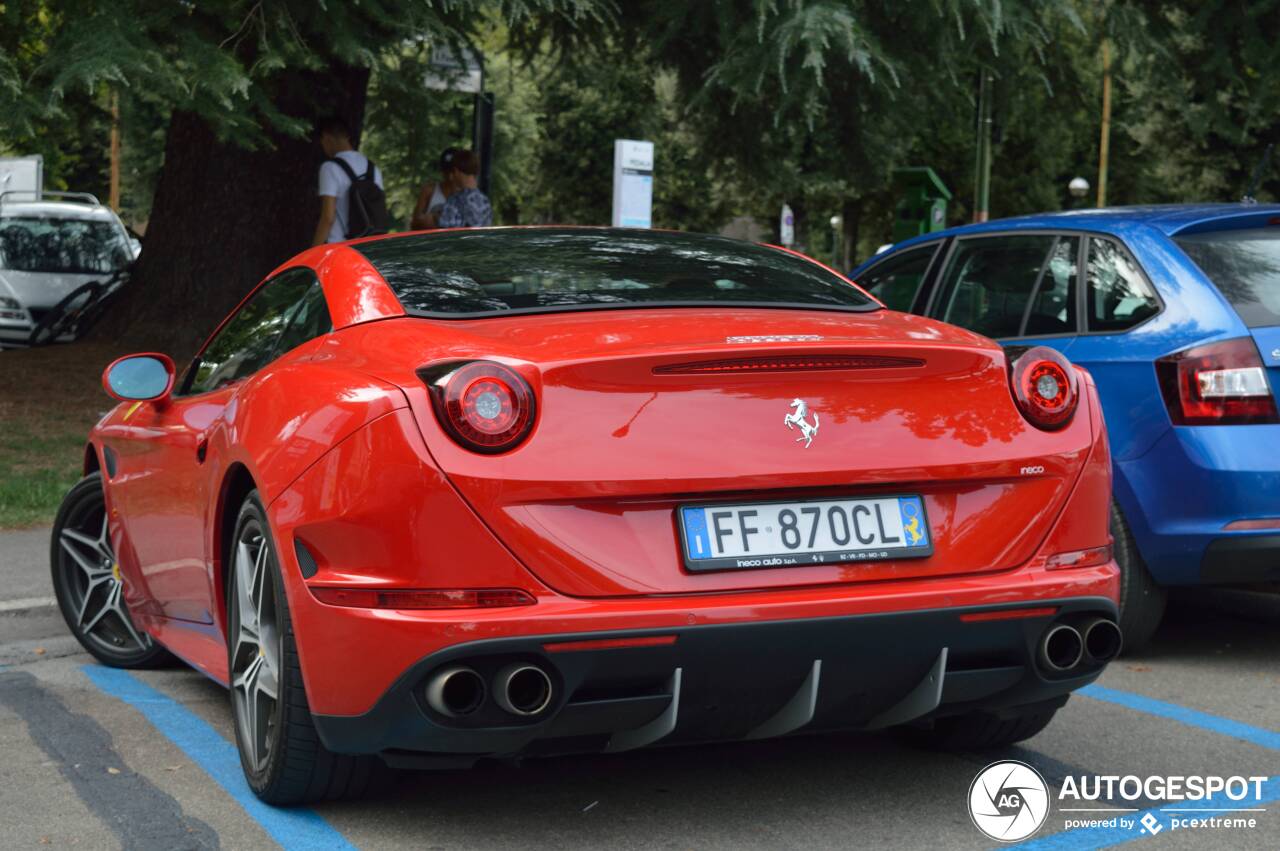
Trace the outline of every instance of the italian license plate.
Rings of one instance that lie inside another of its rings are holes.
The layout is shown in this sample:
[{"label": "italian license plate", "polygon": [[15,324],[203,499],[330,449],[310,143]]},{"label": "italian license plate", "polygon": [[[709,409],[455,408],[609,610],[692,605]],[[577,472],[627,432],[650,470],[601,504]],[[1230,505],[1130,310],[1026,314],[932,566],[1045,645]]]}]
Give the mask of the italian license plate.
[{"label": "italian license plate", "polygon": [[922,557],[932,555],[933,546],[922,499],[916,495],[823,500],[689,506],[680,506],[678,514],[686,567],[692,571],[752,569]]}]

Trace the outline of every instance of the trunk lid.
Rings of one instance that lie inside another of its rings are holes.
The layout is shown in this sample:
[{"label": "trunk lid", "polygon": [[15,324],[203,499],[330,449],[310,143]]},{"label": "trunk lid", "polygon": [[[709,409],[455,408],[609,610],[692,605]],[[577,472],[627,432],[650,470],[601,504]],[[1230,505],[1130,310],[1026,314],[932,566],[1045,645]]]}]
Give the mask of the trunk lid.
[{"label": "trunk lid", "polygon": [[[1028,425],[1011,400],[1003,351],[989,340],[931,320],[887,311],[856,315],[805,311],[684,308],[458,321],[406,319],[380,323],[379,345],[413,353],[411,364],[495,356],[520,369],[538,395],[538,419],[527,441],[504,456],[480,456],[455,445],[436,421],[425,387],[412,374],[384,375],[404,386],[431,452],[454,486],[513,552],[547,585],[575,597],[676,594],[974,573],[1011,568],[1031,557],[1066,498],[1092,443],[1088,416],[1077,416],[1067,430],[1049,435]],[[935,551],[927,558],[699,573],[684,568],[675,511],[680,505],[873,496],[918,493],[924,501]],[[800,398],[817,430],[808,446],[796,421],[785,423]],[[809,355],[839,369],[782,369]],[[740,367],[778,356],[789,360],[766,371]]]},{"label": "trunk lid", "polygon": [[1255,327],[1250,329],[1253,338],[1258,348],[1269,377],[1273,396],[1280,402],[1280,326],[1273,327]]}]

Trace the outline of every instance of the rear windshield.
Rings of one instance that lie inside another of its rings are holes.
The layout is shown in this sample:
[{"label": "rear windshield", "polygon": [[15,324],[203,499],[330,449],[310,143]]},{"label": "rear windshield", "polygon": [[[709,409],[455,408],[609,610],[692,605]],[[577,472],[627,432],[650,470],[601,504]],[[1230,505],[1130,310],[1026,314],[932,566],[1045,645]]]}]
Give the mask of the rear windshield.
[{"label": "rear windshield", "polygon": [[1195,262],[1233,306],[1246,324],[1251,327],[1280,325],[1280,230],[1268,228],[1209,232],[1177,237],[1175,241]]},{"label": "rear windshield", "polygon": [[778,250],[724,237],[638,230],[533,228],[462,231],[390,238],[355,245],[384,277],[408,313],[450,317],[651,306],[734,305],[852,310],[873,310],[879,306],[842,278],[809,261]]}]

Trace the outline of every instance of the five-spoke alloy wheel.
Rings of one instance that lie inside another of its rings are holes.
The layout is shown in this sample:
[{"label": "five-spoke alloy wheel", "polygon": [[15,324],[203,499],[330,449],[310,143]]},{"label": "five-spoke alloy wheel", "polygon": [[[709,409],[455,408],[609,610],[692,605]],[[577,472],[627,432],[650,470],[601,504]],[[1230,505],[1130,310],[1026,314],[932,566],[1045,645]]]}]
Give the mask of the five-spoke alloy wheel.
[{"label": "five-spoke alloy wheel", "polygon": [[327,750],[316,733],[302,679],[278,555],[265,510],[255,491],[250,493],[241,507],[227,556],[226,590],[228,651],[231,698],[237,744],[246,779],[257,795],[268,803],[286,805],[358,795],[365,790],[380,764],[375,757],[338,755]]},{"label": "five-spoke alloy wheel", "polygon": [[51,545],[52,580],[59,607],[74,636],[88,651],[105,664],[128,668],[149,667],[170,661],[171,656],[145,633],[135,627],[125,601],[125,586],[112,547],[100,474],[93,473],[80,481],[65,497],[55,522]]},{"label": "five-spoke alloy wheel", "polygon": [[276,588],[272,574],[274,566],[272,553],[259,522],[254,518],[242,524],[234,544],[232,572],[234,604],[231,608],[230,657],[231,691],[242,750],[248,768],[255,773],[265,769],[274,740],[273,732],[278,722],[280,669],[283,652],[276,611]]}]

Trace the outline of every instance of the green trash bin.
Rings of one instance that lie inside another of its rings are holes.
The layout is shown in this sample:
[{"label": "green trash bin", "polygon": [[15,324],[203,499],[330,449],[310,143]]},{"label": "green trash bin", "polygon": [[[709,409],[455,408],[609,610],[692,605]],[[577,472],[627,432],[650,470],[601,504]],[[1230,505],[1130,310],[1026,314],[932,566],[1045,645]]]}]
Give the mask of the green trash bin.
[{"label": "green trash bin", "polygon": [[892,181],[899,198],[895,210],[895,218],[892,237],[895,243],[920,235],[941,230],[946,227],[947,204],[952,195],[933,170],[927,167],[896,168],[892,173]]}]

